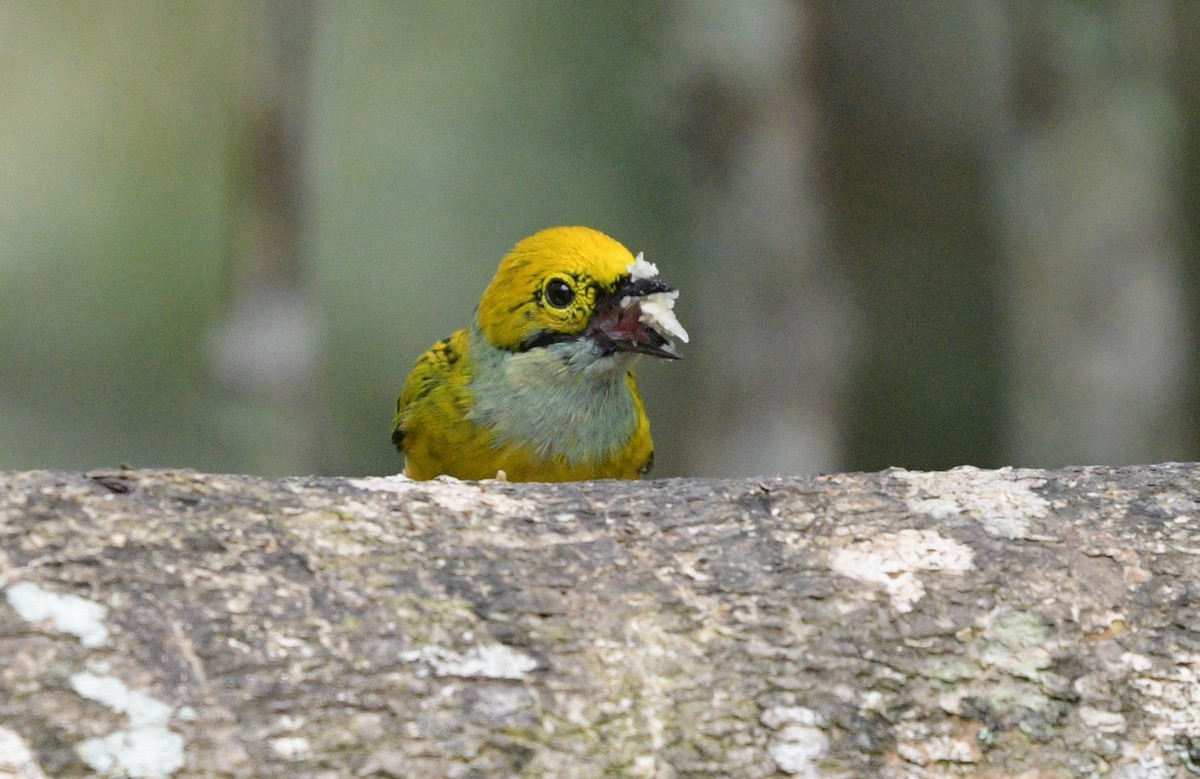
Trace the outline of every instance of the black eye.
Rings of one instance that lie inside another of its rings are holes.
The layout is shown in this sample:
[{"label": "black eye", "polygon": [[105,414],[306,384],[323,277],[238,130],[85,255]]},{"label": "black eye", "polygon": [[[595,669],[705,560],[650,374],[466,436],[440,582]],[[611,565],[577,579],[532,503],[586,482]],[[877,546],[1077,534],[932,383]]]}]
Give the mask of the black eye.
[{"label": "black eye", "polygon": [[564,308],[570,305],[575,298],[575,292],[566,281],[559,279],[553,279],[547,285],[545,289],[546,298],[550,305],[556,308]]}]

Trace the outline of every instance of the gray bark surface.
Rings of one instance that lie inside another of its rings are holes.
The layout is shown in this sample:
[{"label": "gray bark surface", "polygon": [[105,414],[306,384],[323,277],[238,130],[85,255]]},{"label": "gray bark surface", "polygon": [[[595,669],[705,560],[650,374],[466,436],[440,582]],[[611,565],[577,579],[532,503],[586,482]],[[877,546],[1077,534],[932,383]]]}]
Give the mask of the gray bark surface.
[{"label": "gray bark surface", "polygon": [[1200,770],[1200,465],[1170,464],[1121,468],[876,473],[734,481],[682,480],[535,485],[369,478],[261,478],[168,471],[0,473],[0,777],[150,776],[367,777],[680,777],[1187,776]]}]

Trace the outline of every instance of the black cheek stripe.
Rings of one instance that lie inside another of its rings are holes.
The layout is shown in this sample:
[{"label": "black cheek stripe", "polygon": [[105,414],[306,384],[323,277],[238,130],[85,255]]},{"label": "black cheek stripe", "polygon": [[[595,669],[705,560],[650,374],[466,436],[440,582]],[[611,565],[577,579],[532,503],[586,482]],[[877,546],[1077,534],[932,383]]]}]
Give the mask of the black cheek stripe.
[{"label": "black cheek stripe", "polygon": [[516,351],[521,352],[525,352],[532,349],[544,347],[559,343],[572,341],[578,339],[577,335],[555,332],[547,330],[541,330],[521,342]]}]

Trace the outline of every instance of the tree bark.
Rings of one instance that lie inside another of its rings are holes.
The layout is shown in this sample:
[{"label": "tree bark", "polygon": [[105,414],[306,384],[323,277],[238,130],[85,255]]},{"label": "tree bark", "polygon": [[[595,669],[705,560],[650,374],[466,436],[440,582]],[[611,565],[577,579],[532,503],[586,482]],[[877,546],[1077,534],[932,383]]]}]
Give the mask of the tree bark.
[{"label": "tree bark", "polygon": [[1126,468],[872,473],[734,481],[680,480],[533,485],[371,478],[259,478],[174,471],[0,473],[0,776],[504,777],[664,777],[1181,776],[1200,767],[1200,465],[1167,464]]}]

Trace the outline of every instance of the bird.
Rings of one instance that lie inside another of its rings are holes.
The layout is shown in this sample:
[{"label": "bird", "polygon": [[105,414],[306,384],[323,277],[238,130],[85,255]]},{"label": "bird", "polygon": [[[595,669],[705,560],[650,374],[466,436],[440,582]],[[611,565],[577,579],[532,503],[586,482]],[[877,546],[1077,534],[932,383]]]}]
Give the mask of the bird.
[{"label": "bird", "polygon": [[634,378],[633,363],[640,354],[671,361],[682,357],[673,337],[685,343],[690,338],[672,311],[679,292],[658,277],[658,268],[603,232],[581,225],[546,228],[519,241],[503,259],[477,307],[474,324],[441,340],[420,356],[398,395],[390,440],[405,457],[404,475],[420,481],[445,475],[464,480],[499,479],[548,482],[641,478],[649,472],[655,455],[647,415]]}]

